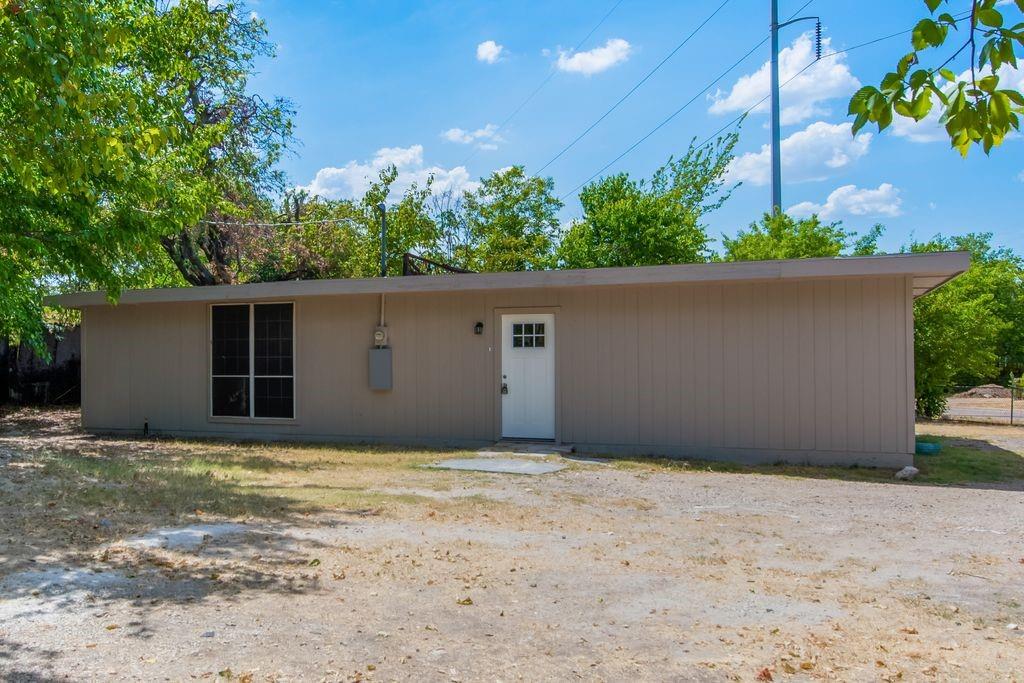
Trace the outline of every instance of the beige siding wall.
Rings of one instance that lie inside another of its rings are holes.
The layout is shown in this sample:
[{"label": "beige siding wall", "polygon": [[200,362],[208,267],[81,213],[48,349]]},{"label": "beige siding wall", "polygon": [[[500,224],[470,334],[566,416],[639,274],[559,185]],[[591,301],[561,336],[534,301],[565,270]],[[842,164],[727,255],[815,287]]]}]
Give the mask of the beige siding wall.
[{"label": "beige siding wall", "polygon": [[[557,428],[561,440],[594,451],[620,451],[757,461],[857,462],[895,465],[910,462],[913,449],[911,286],[906,277],[737,284],[695,284],[468,293],[388,295],[386,311],[394,355],[394,390],[376,393],[368,389],[367,351],[379,313],[377,296],[313,297],[296,300],[296,421],[242,424],[208,418],[208,304],[198,303],[99,307],[86,310],[83,421],[93,430],[140,430],[145,420],[157,432],[257,437],[374,440],[408,443],[476,444],[491,441],[500,434],[498,317],[503,310],[551,307],[556,314]],[[484,336],[472,334],[476,321],[485,322]]]}]

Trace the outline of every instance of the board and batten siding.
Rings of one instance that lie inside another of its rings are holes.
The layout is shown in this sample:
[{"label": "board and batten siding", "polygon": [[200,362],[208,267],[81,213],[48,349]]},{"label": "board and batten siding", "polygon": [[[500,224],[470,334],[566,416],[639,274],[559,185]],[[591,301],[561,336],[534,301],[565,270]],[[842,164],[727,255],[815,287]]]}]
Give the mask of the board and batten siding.
[{"label": "board and batten siding", "polygon": [[[247,420],[209,418],[209,304],[200,302],[85,307],[83,424],[92,431],[141,430],[145,421],[155,433],[277,439],[337,440],[468,446],[490,443],[500,436],[499,314],[535,310],[556,313],[556,428],[560,441],[590,452],[619,452],[766,462],[777,461],[902,465],[911,462],[913,450],[912,280],[895,277],[711,284],[689,283],[659,285],[401,294],[387,295],[386,315],[393,355],[394,389],[386,393],[369,390],[367,352],[379,314],[378,295],[298,297],[295,301],[296,420]],[[475,322],[484,322],[484,335],[473,334]]]}]

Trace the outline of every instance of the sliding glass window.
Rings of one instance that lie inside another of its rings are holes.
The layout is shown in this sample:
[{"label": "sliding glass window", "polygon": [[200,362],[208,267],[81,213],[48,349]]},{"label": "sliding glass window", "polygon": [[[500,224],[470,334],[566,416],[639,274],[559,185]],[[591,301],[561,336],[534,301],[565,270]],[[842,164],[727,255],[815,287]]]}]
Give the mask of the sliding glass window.
[{"label": "sliding glass window", "polygon": [[211,307],[211,415],[217,417],[294,418],[294,349],[293,304],[289,303],[215,305]]}]

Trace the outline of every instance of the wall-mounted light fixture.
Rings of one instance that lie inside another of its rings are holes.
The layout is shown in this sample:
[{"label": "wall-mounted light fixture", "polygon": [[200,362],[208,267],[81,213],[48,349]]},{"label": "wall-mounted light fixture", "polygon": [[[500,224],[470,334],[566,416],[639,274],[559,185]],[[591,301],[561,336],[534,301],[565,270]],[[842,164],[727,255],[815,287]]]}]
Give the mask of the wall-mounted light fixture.
[{"label": "wall-mounted light fixture", "polygon": [[476,322],[474,326],[474,334],[478,335],[482,335],[484,326],[483,322]]}]

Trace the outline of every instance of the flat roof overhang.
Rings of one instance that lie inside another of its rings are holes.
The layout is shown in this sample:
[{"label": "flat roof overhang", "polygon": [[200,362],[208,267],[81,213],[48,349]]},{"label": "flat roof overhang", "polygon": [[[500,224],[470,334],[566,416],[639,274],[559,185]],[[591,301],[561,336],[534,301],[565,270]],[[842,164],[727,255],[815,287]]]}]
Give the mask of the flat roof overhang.
[{"label": "flat roof overhang", "polygon": [[[464,292],[494,290],[672,284],[683,283],[716,283],[898,276],[912,276],[915,299],[967,270],[970,265],[970,253],[961,251],[871,256],[689,264],[637,267],[466,274],[452,274],[382,278],[303,280],[196,287],[125,290],[118,299],[119,304],[244,301],[319,296],[432,292]],[[45,297],[46,305],[74,308],[110,305],[106,292],[91,291]]]}]

